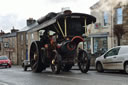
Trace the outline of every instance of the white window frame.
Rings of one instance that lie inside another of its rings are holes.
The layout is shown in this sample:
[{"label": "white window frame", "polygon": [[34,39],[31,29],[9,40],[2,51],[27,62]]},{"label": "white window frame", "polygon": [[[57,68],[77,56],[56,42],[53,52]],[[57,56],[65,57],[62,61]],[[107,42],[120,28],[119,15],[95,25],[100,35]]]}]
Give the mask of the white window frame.
[{"label": "white window frame", "polygon": [[32,32],[31,37],[32,42],[34,39],[34,34]]},{"label": "white window frame", "polygon": [[[106,27],[108,26],[108,19],[109,17],[107,12],[105,12],[107,11],[103,12],[103,26]],[[105,22],[106,22],[106,23],[105,24]]]},{"label": "white window frame", "polygon": [[21,34],[21,41],[23,41],[23,34]]},{"label": "white window frame", "polygon": [[[120,6],[120,8],[117,8],[116,11],[116,24],[123,24],[123,10]],[[121,14],[119,14],[120,12],[119,13],[120,10],[121,9]],[[121,20],[121,21],[118,20],[122,19]]]}]

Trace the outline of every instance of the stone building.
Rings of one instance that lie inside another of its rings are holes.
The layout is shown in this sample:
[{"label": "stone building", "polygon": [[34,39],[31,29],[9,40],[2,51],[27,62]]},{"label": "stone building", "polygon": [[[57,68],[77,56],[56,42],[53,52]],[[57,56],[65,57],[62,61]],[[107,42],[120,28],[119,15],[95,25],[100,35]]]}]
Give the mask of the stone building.
[{"label": "stone building", "polygon": [[25,60],[29,60],[30,59],[29,56],[29,48],[31,43],[29,42],[29,38],[31,41],[31,35],[30,37],[28,32],[27,34],[28,29],[32,29],[31,28],[36,25],[33,24],[37,21],[32,18],[30,18],[26,20],[26,27],[25,27],[19,31],[17,33],[17,37],[16,35],[17,39],[17,53],[18,51],[17,56],[17,64],[21,65],[24,59]]},{"label": "stone building", "polygon": [[29,57],[31,43],[34,41],[38,41],[40,39],[39,36],[39,31],[32,32],[29,30],[27,31],[28,35],[28,59],[30,59],[30,55]]},{"label": "stone building", "polygon": [[3,51],[2,53],[3,49],[2,51],[3,44],[3,41],[0,35],[0,55],[2,55]]},{"label": "stone building", "polygon": [[3,40],[2,40],[1,36],[5,34],[4,31],[1,30],[0,35],[0,56],[2,53],[2,44]]},{"label": "stone building", "polygon": [[11,33],[3,34],[5,35],[0,36],[0,55],[5,55],[9,57],[10,60],[11,58],[12,64],[18,64],[18,65],[22,64],[22,61],[26,59],[28,55],[27,45],[27,41],[26,38],[27,40],[26,31],[20,31],[13,29],[12,28]]},{"label": "stone building", "polygon": [[0,37],[1,39],[1,43],[0,41],[1,46],[0,55],[7,55],[9,58],[9,60],[10,58],[13,64],[17,64],[17,43],[16,32],[13,33],[7,34],[6,34]]},{"label": "stone building", "polygon": [[28,59],[28,44],[27,40],[28,38],[26,32],[27,31],[20,31],[18,32],[17,33],[17,37],[16,35],[17,39],[17,64],[21,65],[23,61],[24,60]]},{"label": "stone building", "polygon": [[[90,25],[88,28],[89,34],[91,45],[90,43],[91,52],[94,53],[101,49],[105,51],[110,48],[118,45],[117,38],[117,37],[114,32],[115,32],[114,27],[120,25],[118,26],[122,25],[122,30],[126,32],[122,35],[120,42],[121,40],[121,45],[128,45],[128,31],[127,33],[128,29],[128,0],[99,0],[97,3],[90,7],[91,11],[91,14],[97,18],[97,22],[91,27]],[[120,34],[120,31],[119,32]]]},{"label": "stone building", "polygon": [[[32,18],[28,18],[30,19],[27,19],[26,24],[27,22],[27,26],[22,29],[23,30],[20,30],[25,32],[24,37],[25,38],[27,38],[25,39],[26,43],[27,44],[25,44],[25,41],[23,45],[26,45],[25,47],[26,47],[26,56],[24,57],[24,61],[25,59],[28,60],[30,59],[29,53],[30,47],[32,41],[39,40],[39,32],[31,32],[33,28],[36,28],[34,27],[38,26],[38,24],[36,20]],[[26,37],[25,37],[25,36],[26,36]]]}]

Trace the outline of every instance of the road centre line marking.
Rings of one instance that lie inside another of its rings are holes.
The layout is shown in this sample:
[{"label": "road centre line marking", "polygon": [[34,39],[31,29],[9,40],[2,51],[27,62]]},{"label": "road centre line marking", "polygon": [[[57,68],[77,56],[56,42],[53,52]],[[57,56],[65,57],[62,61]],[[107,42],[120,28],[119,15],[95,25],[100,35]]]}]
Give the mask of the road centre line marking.
[{"label": "road centre line marking", "polygon": [[88,81],[92,79],[90,79],[78,78],[73,77],[63,76],[51,75],[47,75],[50,77],[63,78],[71,79],[80,80],[84,80]]}]

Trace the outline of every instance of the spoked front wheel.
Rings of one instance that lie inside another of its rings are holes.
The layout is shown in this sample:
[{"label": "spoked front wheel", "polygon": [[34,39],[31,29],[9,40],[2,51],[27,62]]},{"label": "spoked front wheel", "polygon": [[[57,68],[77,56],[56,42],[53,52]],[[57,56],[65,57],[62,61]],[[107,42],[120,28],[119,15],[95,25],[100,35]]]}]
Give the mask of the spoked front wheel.
[{"label": "spoked front wheel", "polygon": [[80,69],[82,73],[87,73],[90,67],[90,58],[86,52],[87,51],[85,51],[81,49],[82,50],[79,50],[78,60],[78,64],[79,68]]}]

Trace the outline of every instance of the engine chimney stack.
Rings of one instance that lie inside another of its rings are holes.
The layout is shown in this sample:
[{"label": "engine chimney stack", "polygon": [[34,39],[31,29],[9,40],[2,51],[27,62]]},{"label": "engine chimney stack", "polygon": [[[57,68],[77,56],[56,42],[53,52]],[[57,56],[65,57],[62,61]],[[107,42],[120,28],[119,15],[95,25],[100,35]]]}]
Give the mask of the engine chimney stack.
[{"label": "engine chimney stack", "polygon": [[62,13],[65,14],[72,14],[72,12],[69,7],[64,7],[66,8],[62,8]]}]

